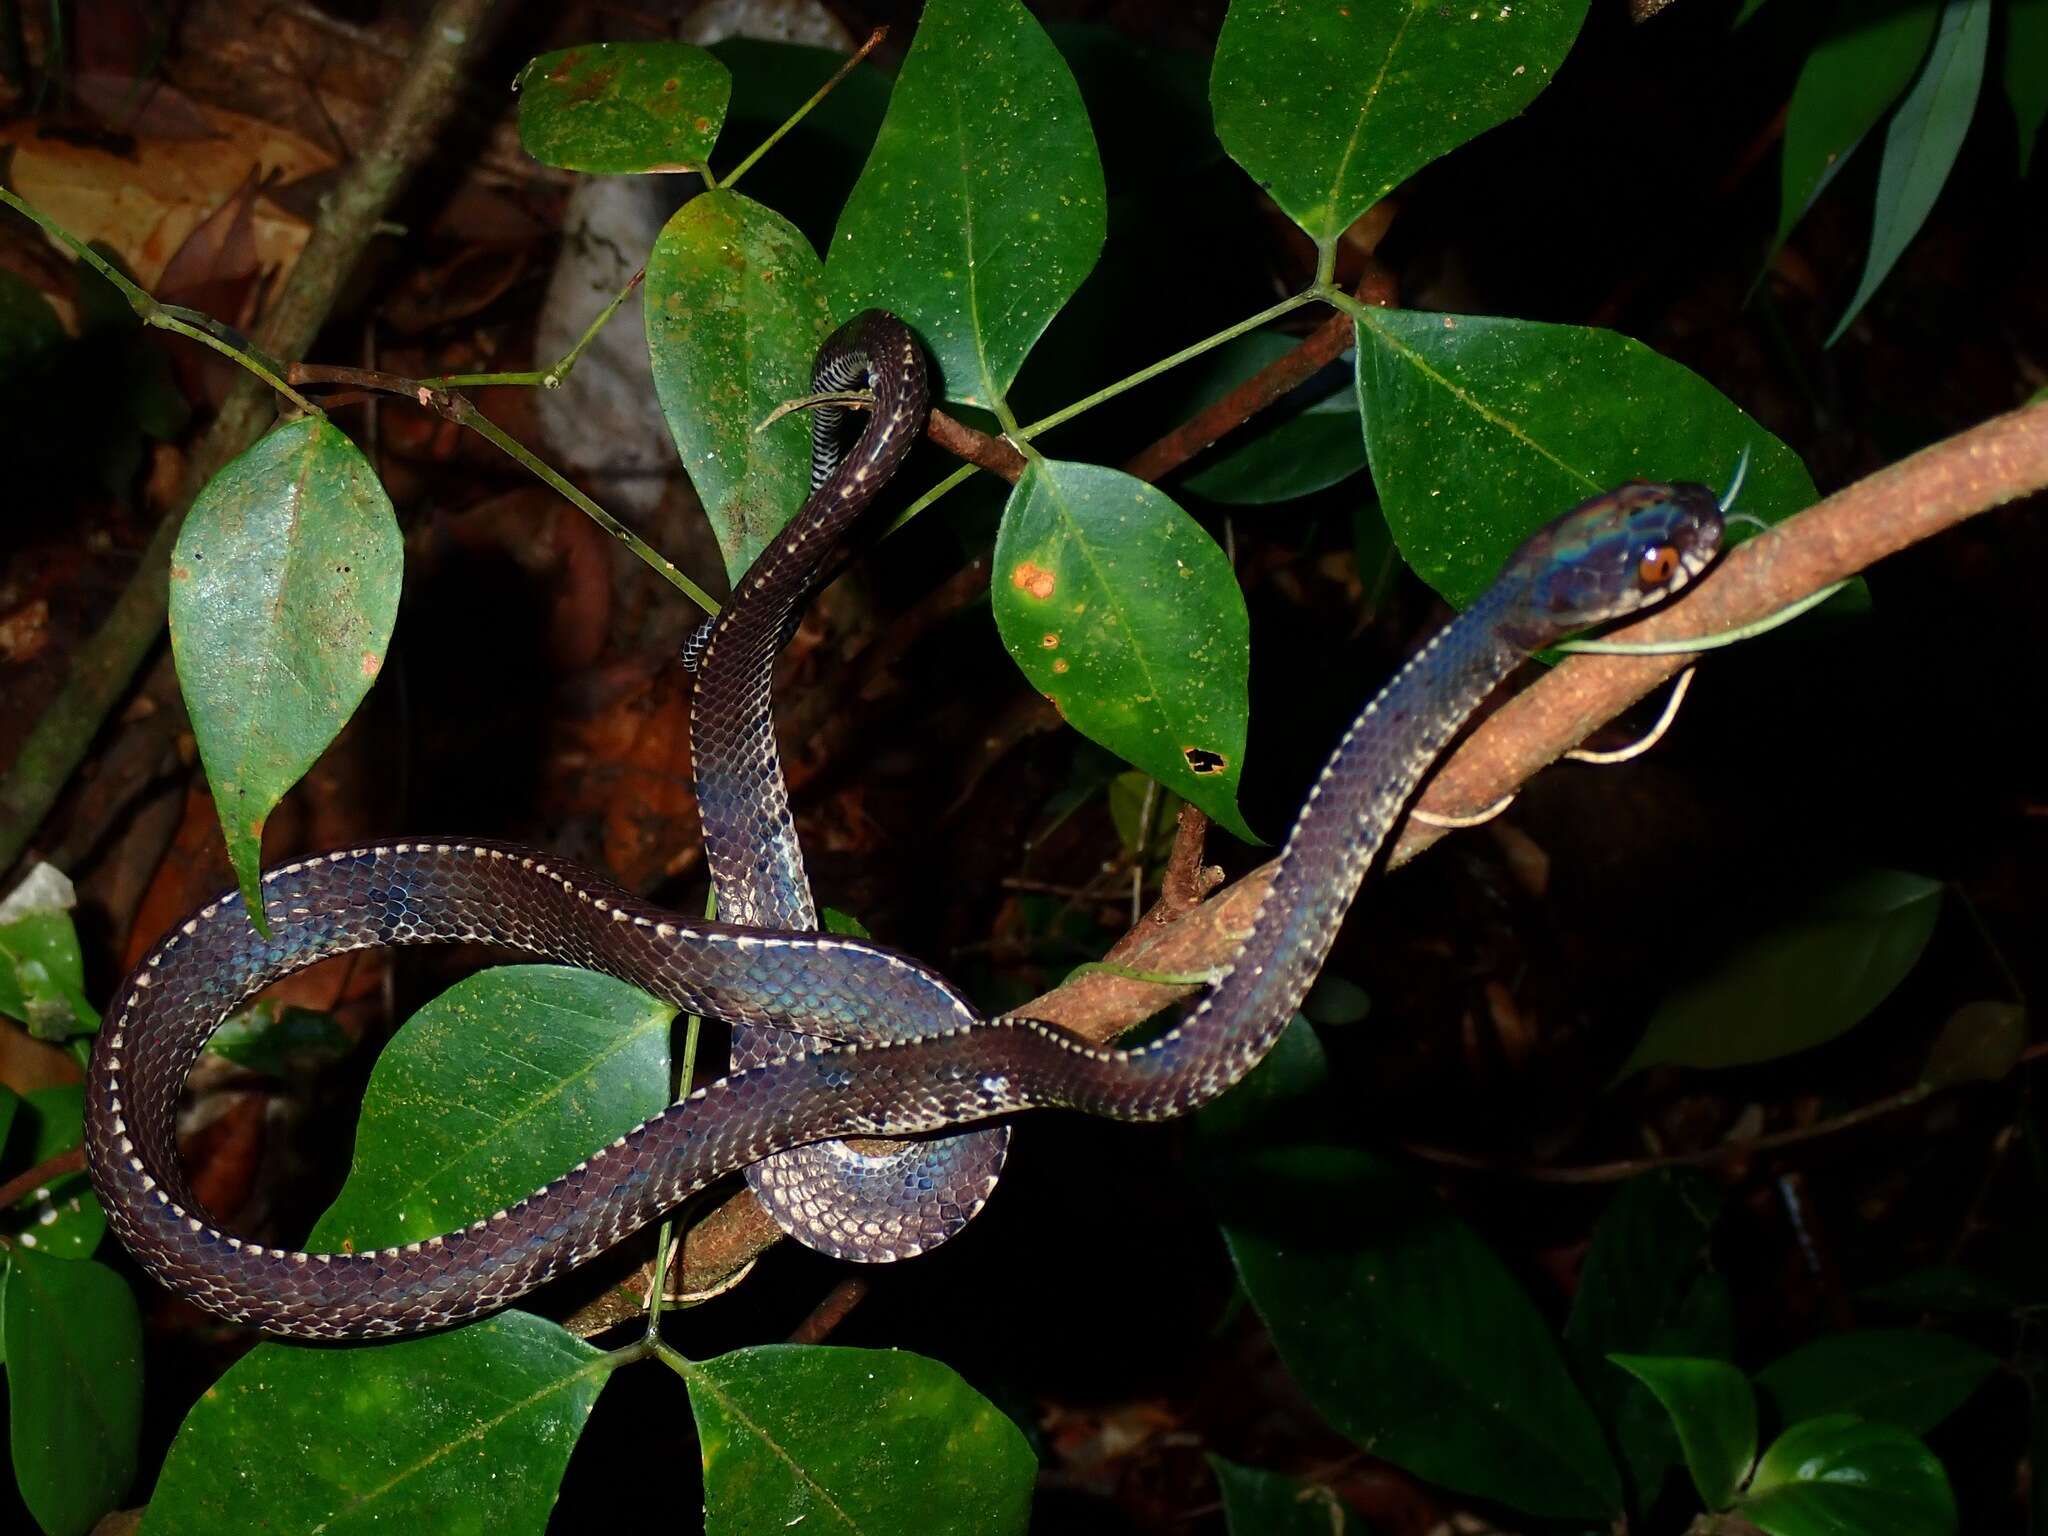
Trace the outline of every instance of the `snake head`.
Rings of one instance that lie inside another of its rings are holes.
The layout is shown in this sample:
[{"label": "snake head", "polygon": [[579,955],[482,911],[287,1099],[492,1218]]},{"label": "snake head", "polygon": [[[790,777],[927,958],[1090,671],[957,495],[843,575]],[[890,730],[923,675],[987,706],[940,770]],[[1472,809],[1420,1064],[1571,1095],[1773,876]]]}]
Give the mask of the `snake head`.
[{"label": "snake head", "polygon": [[1724,519],[1714,491],[1694,483],[1661,484],[1632,481],[1577,506],[1532,536],[1508,564],[1501,587],[1510,606],[1499,627],[1517,646],[1532,650],[1660,601],[1681,589],[1711,563],[1720,547]]}]

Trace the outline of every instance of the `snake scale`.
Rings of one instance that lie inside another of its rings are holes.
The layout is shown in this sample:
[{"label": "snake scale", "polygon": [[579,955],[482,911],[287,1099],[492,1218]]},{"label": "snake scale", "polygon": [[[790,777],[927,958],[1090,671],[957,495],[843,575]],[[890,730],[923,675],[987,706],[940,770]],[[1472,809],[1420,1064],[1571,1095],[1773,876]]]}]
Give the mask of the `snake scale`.
[{"label": "snake scale", "polygon": [[[442,1327],[494,1309],[617,1242],[720,1176],[835,1138],[936,1133],[1047,1106],[1142,1122],[1186,1113],[1236,1083],[1269,1049],[1315,978],[1366,871],[1424,775],[1473,711],[1531,650],[1671,595],[1705,568],[1721,544],[1721,509],[1705,486],[1631,483],[1579,506],[1530,538],[1473,606],[1436,633],[1361,711],[1310,788],[1249,931],[1218,977],[1167,1032],[1134,1050],[1098,1048],[1030,1018],[982,1018],[944,978],[881,945],[807,932],[808,901],[775,766],[768,801],[751,800],[746,773],[713,768],[711,798],[736,793],[737,821],[780,832],[712,855],[746,868],[716,877],[720,892],[803,893],[803,908],[760,909],[789,925],[779,930],[693,920],[649,905],[597,875],[530,848],[467,840],[404,840],[305,858],[265,872],[260,886],[271,932],[259,934],[231,892],[175,927],[120,986],[93,1051],[87,1092],[86,1161],[116,1233],[155,1279],[222,1317],[282,1334],[319,1338],[375,1337]],[[620,1137],[535,1193],[453,1232],[372,1252],[311,1253],[265,1246],[227,1233],[195,1202],[175,1148],[174,1110],[190,1067],[217,1024],[264,985],[316,961],[371,946],[475,941],[616,975],[677,1006],[757,1031],[788,1030],[834,1042],[737,1069]],[[923,426],[923,360],[901,322],[872,311],[833,334],[820,353],[819,377],[867,380],[877,404],[852,451],[834,459],[797,518],[751,570],[697,660],[719,688],[721,646],[754,658],[731,666],[736,728],[766,739],[766,665],[812,583],[828,536],[806,531],[864,508]],[[823,1222],[848,1257],[885,1257],[923,1231],[922,1218],[894,1235],[879,1221]],[[979,1194],[933,1203],[938,1228],[964,1222]],[[937,1175],[991,1155],[941,1153]]]}]

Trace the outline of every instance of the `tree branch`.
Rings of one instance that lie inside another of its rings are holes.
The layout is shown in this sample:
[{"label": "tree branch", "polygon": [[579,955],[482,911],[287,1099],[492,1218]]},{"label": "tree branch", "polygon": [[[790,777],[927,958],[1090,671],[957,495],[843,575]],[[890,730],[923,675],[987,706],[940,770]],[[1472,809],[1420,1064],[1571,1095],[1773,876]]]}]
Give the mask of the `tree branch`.
[{"label": "tree branch", "polygon": [[[1614,638],[1637,642],[1711,633],[1752,622],[1973,516],[2048,488],[2048,403],[1999,416],[1858,482],[1736,549],[1681,603],[1617,632]],[[1417,804],[1450,815],[1491,805],[1693,660],[1690,655],[1647,656],[1571,656],[1486,719],[1436,772]],[[1163,927],[1147,919],[1116,947],[1119,964],[1165,972],[1202,972],[1224,963],[1243,939],[1271,880],[1268,863]],[[1089,972],[1013,1011],[1056,1024],[1092,1042],[1106,1042],[1194,989]],[[744,1189],[712,1216],[720,1240],[704,1245],[709,1269],[735,1271],[780,1237],[770,1223],[741,1216],[734,1207],[758,1207]],[[1446,834],[1409,817],[1385,862],[1389,868],[1405,863]],[[1198,850],[1182,861],[1199,868]]]}]

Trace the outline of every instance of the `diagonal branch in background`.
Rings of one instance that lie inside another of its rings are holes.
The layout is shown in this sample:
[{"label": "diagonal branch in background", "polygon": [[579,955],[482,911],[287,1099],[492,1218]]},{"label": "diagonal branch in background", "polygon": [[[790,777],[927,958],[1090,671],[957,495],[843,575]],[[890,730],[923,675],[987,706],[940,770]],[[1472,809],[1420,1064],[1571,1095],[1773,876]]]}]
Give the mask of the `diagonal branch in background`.
[{"label": "diagonal branch in background", "polygon": [[[2048,489],[2048,403],[2002,415],[1860,481],[1737,548],[1682,602],[1611,636],[1629,642],[1671,641],[1748,624],[1977,514]],[[1697,658],[1681,654],[1664,656],[1574,655],[1490,715],[1443,764],[1417,804],[1445,815],[1491,805]],[[1270,864],[1256,869],[1173,922],[1156,926],[1117,952],[1119,963],[1138,970],[1200,973],[1225,963],[1247,930],[1272,876]],[[1194,990],[1090,972],[1013,1011],[1059,1025],[1093,1042],[1105,1042]],[[748,1261],[780,1235],[736,1220],[692,1229],[680,1263],[688,1284],[699,1289]],[[1411,818],[1403,824],[1384,867],[1403,864],[1446,834]]]},{"label": "diagonal branch in background", "polygon": [[[271,392],[253,378],[242,378],[193,450],[176,509],[164,517],[108,617],[74,654],[70,675],[34,727],[0,784],[0,872],[16,863],[165,629],[169,559],[186,508],[212,476],[255,441],[274,416]],[[492,0],[441,0],[420,25],[413,54],[389,99],[375,140],[364,148],[329,198],[303,252],[258,331],[256,347],[271,356],[298,357],[310,347],[358,260],[410,173],[440,142],[442,128],[459,102],[461,81],[485,41]]]}]

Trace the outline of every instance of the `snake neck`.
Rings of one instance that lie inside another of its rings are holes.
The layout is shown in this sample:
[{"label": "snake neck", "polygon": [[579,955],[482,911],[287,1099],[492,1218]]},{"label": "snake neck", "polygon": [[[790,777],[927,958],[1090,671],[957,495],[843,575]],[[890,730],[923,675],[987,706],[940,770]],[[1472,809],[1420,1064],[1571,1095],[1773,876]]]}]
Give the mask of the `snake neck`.
[{"label": "snake neck", "polygon": [[694,767],[708,865],[724,921],[796,931],[817,928],[816,912],[794,830],[774,733],[770,689],[774,659],[789,635],[831,553],[900,465],[922,432],[929,401],[922,351],[909,329],[885,312],[867,311],[836,332],[821,349],[811,380],[815,393],[868,387],[875,400],[851,449],[844,444],[845,408],[821,407],[813,418],[813,490],[797,512],[757,558],[701,643],[691,715]]},{"label": "snake neck", "polygon": [[1504,638],[1500,627],[1509,602],[1496,589],[1432,637],[1365,707],[1328,758],[1274,866],[1273,878],[1245,940],[1223,975],[1170,1033],[1130,1054],[1152,1076],[1163,1114],[1180,1112],[1219,1094],[1266,1054],[1291,1019],[1323,964],[1358,888],[1431,766],[1483,701],[1524,659],[1524,652]]}]

